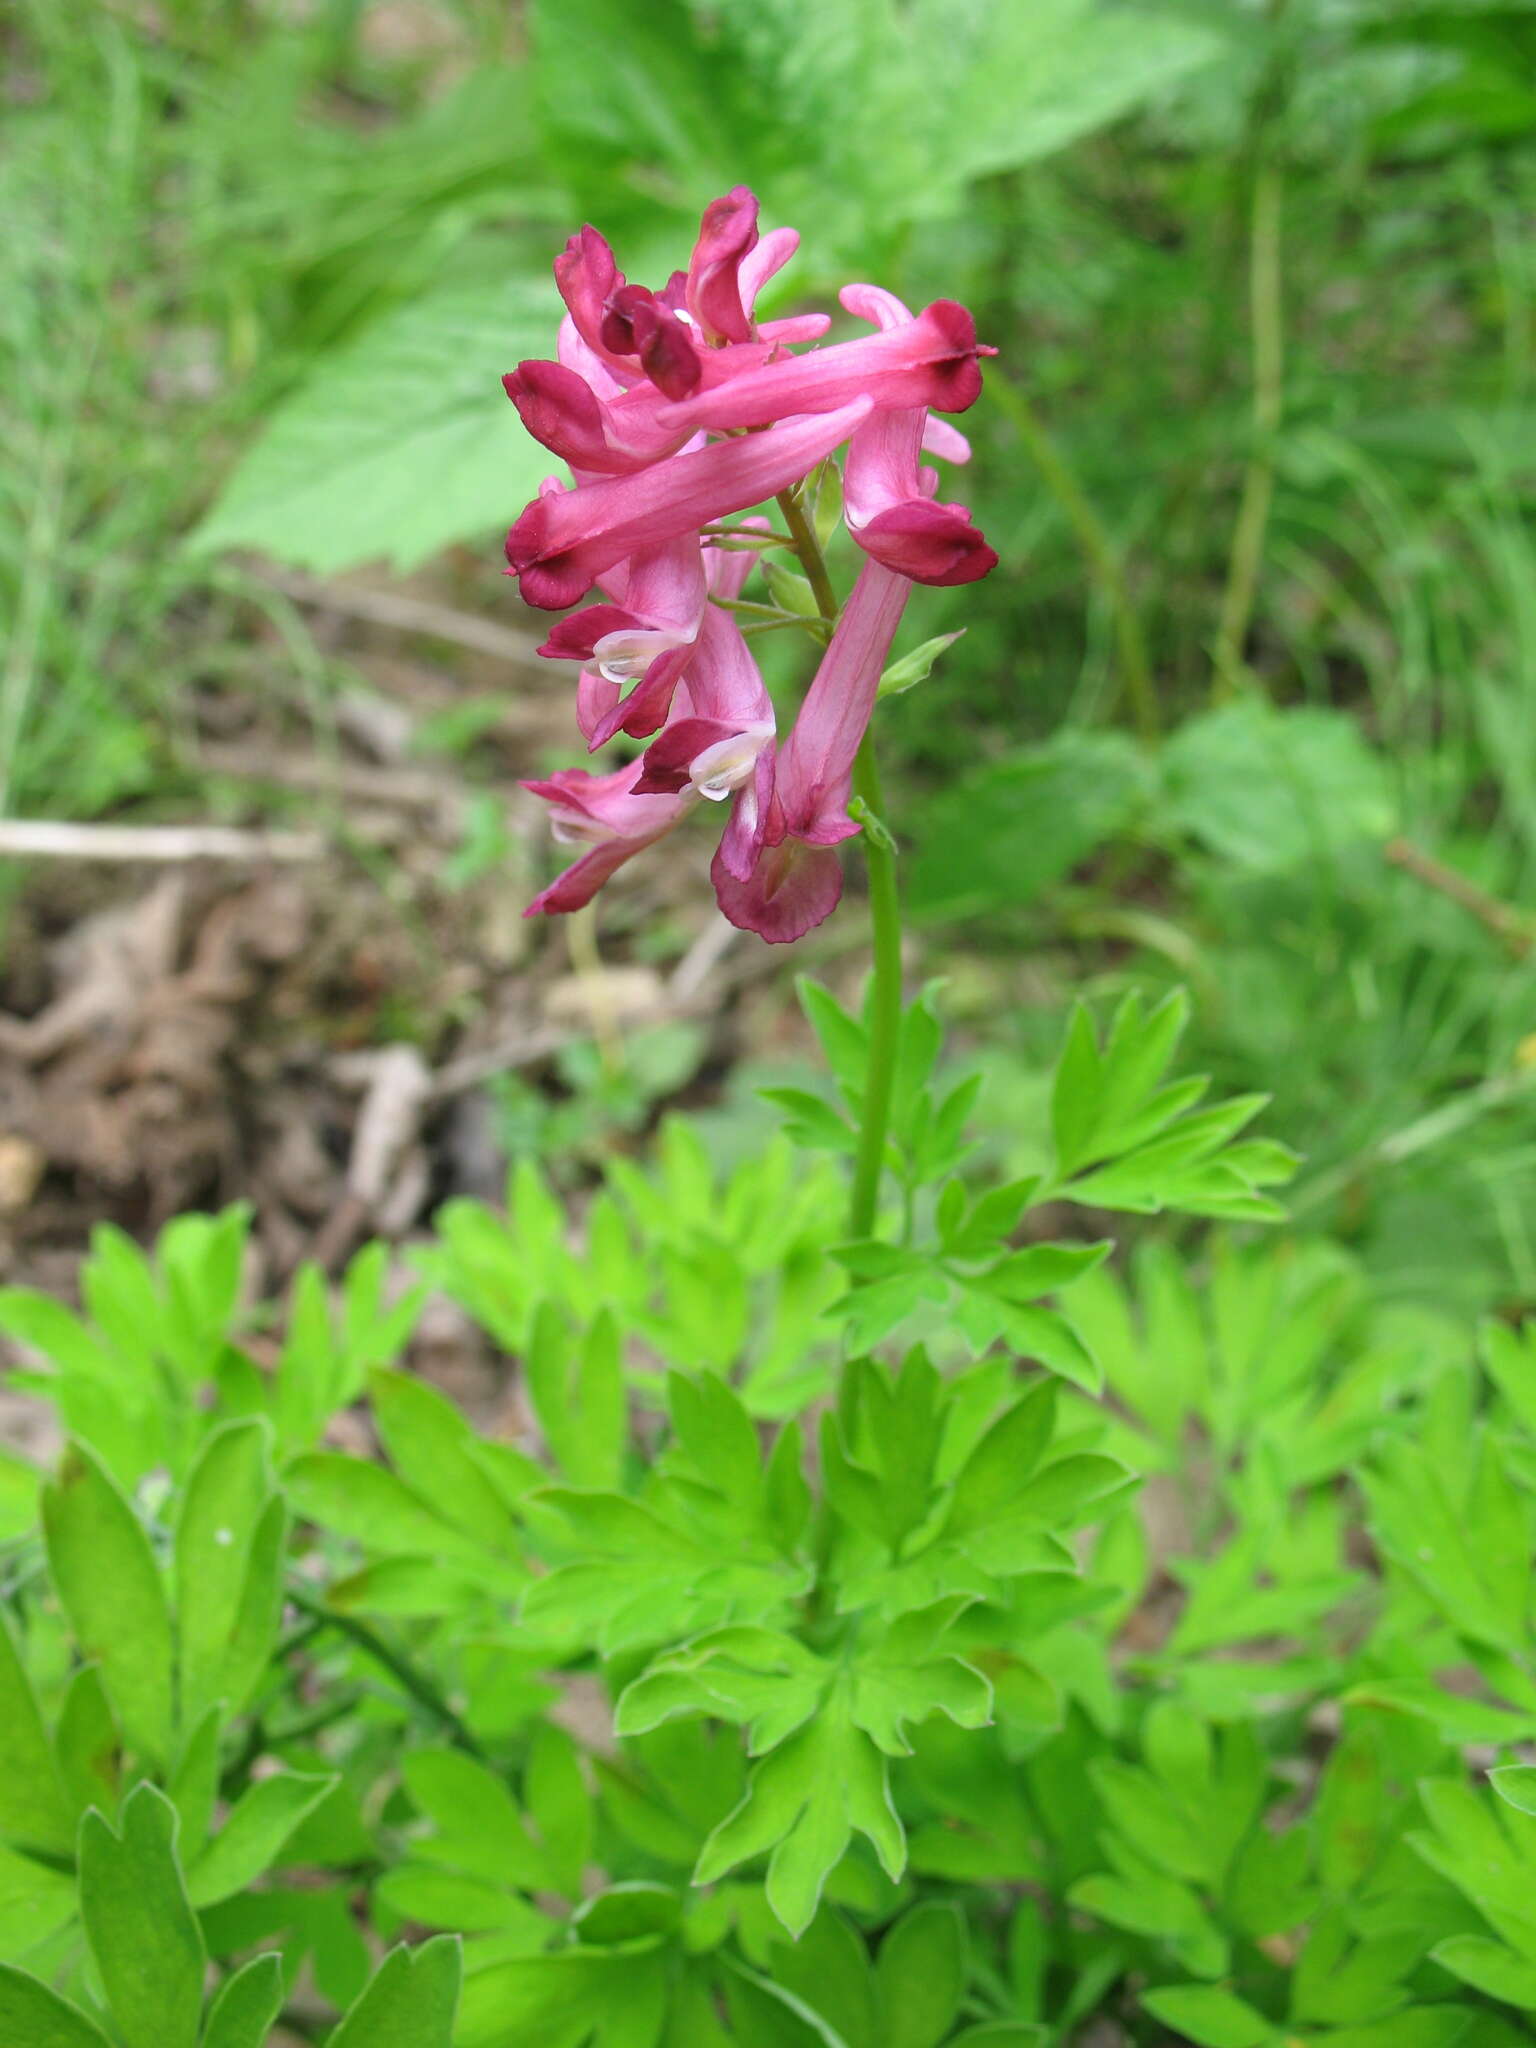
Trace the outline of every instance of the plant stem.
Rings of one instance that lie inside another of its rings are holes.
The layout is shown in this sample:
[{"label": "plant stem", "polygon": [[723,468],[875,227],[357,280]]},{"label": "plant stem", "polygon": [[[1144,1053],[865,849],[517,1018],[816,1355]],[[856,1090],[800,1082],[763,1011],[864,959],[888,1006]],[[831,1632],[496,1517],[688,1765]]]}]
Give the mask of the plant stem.
[{"label": "plant stem", "polygon": [[[864,1101],[850,1202],[850,1234],[857,1239],[873,1235],[885,1155],[902,1015],[901,919],[894,850],[866,826],[862,839],[867,866],[873,935],[871,1011]],[[870,732],[866,731],[853,770],[853,789],[877,820],[883,817],[881,784]]]},{"label": "plant stem", "polygon": [[776,501],[786,521],[792,545],[810,585],[821,617],[830,624],[835,624],[840,607],[829,576],[819,541],[796,486],[777,494]]},{"label": "plant stem", "polygon": [[291,1603],[322,1625],[346,1636],[387,1671],[413,1700],[444,1727],[455,1745],[482,1762],[490,1761],[486,1751],[439,1689],[404,1653],[396,1651],[365,1623],[348,1614],[332,1610],[307,1590],[290,1583],[286,1594]]},{"label": "plant stem", "polygon": [[1023,390],[1003,377],[994,377],[986,387],[1007,416],[1041,478],[1067,520],[1089,570],[1110,609],[1120,671],[1138,729],[1144,740],[1156,739],[1161,723],[1157,694],[1138,614],[1127,587],[1121,555],[1073,470]]},{"label": "plant stem", "polygon": [[1272,161],[1258,167],[1253,188],[1249,283],[1252,329],[1253,385],[1252,418],[1253,443],[1246,469],[1213,654],[1215,695],[1223,696],[1244,671],[1243,648],[1250,627],[1263,556],[1275,478],[1275,444],[1283,414],[1283,312],[1281,282],[1281,173]]},{"label": "plant stem", "polygon": [[[866,826],[861,838],[867,865],[872,931],[871,1017],[865,1090],[849,1212],[850,1234],[859,1239],[873,1234],[885,1156],[902,1012],[901,925],[894,850],[882,834]],[[839,609],[820,544],[797,491],[790,489],[777,498],[822,618],[833,625]],[[876,821],[883,821],[883,796],[871,732],[866,730],[853,767],[852,790]]]}]

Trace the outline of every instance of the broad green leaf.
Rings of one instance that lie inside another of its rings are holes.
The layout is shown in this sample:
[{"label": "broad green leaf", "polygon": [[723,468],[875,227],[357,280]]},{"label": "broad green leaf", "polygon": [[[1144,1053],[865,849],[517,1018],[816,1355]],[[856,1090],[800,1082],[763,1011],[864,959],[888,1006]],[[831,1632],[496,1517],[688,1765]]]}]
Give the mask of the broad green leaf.
[{"label": "broad green leaf", "polygon": [[547,1721],[533,1735],[524,1774],[523,1791],[527,1810],[543,1848],[551,1887],[573,1899],[581,1895],[584,1871],[590,1856],[593,1809],[573,1739],[562,1729]]},{"label": "broad green leaf", "polygon": [[478,1441],[469,1422],[447,1398],[420,1378],[393,1369],[377,1368],[369,1378],[373,1412],[385,1449],[397,1472],[434,1511],[489,1549],[515,1550],[515,1528],[500,1490],[478,1462]]},{"label": "broad green leaf", "polygon": [[1257,698],[1248,698],[1190,719],[1167,743],[1160,761],[1169,820],[1222,860],[1260,872],[1282,872],[1363,839],[1381,842],[1394,830],[1395,805],[1385,763],[1368,745],[1357,722],[1343,712],[1305,707],[1277,708]]},{"label": "broad green leaf", "polygon": [[1536,1960],[1526,1959],[1502,1943],[1472,1935],[1457,1935],[1440,1942],[1430,1951],[1431,1959],[1466,1983],[1500,2001],[1528,2010],[1536,2010]]},{"label": "broad green leaf", "polygon": [[282,1496],[275,1493],[268,1501],[251,1535],[244,1579],[221,1674],[222,1695],[230,1714],[243,1709],[264,1679],[281,1624],[289,1532],[288,1508]]},{"label": "broad green leaf", "polygon": [[530,1833],[505,1781],[484,1765],[452,1748],[427,1748],[414,1751],[403,1760],[402,1774],[407,1792],[418,1809],[433,1822],[436,1833],[415,1845],[417,1855],[504,1887],[534,1891],[552,1887],[549,1865],[543,1850]]},{"label": "broad green leaf", "polygon": [[275,1862],[290,1835],[339,1782],[336,1777],[283,1772],[257,1780],[243,1794],[187,1875],[187,1891],[195,1907],[204,1908],[248,1887]]},{"label": "broad green leaf", "polygon": [[917,809],[913,824],[915,850],[905,863],[912,915],[923,920],[1017,912],[1131,822],[1150,788],[1149,772],[1136,746],[1122,734],[1069,729],[1039,747],[972,771]]},{"label": "broad green leaf", "polygon": [[174,1709],[171,1625],[163,1585],[146,1533],[130,1507],[90,1451],[77,1444],[67,1448],[57,1478],[43,1489],[43,1522],[52,1577],[79,1644],[82,1656],[97,1663],[129,1744],[160,1764],[170,1755]]},{"label": "broad green leaf", "polygon": [[910,1909],[890,1928],[881,1941],[876,1972],[882,2015],[881,2048],[934,2048],[945,2039],[959,2009],[967,1978],[967,1939],[964,1917],[955,1902],[931,1899]]},{"label": "broad green leaf", "polygon": [[[226,1695],[226,1677],[251,1561],[252,1542],[271,1492],[267,1425],[261,1419],[228,1424],[207,1437],[189,1476],[176,1529],[174,1565],[183,1718],[189,1725]],[[237,1699],[226,1702],[232,1712],[243,1702]]]},{"label": "broad green leaf", "polygon": [[813,1918],[829,1873],[843,1858],[855,1830],[868,1837],[890,1879],[899,1878],[906,1862],[905,1837],[891,1801],[885,1758],[854,1724],[847,1700],[836,1690],[820,1714],[756,1766],[742,1802],[715,1829],[703,1847],[695,1873],[696,1884],[712,1884],[742,1863],[768,1854],[766,1894],[773,1912],[792,1935],[798,1936]]},{"label": "broad green leaf", "polygon": [[389,1870],[375,1888],[375,1897],[396,1913],[423,1926],[461,1934],[496,1934],[500,1953],[539,1953],[547,1944],[551,1927],[548,1917],[516,1894],[486,1880],[421,1862],[408,1861]]},{"label": "broad green leaf", "polygon": [[399,1476],[368,1460],[331,1452],[317,1452],[298,1458],[288,1470],[288,1489],[294,1507],[300,1515],[381,1555],[418,1555],[487,1563],[490,1555],[484,1546],[445,1519]]},{"label": "broad green leaf", "polygon": [[126,2048],[195,2048],[200,2030],[205,1953],[201,1933],[187,1897],[174,1848],[176,1817],[171,1803],[154,1786],[141,1783],[123,1804],[120,1835],[93,1811],[81,1826],[79,1857],[80,1908],[88,1940],[112,2015]]},{"label": "broad green leaf", "polygon": [[3,1759],[0,1763],[0,1836],[23,1845],[66,1855],[72,1848],[74,1830],[55,1756],[7,1614],[0,1608],[0,1724]]},{"label": "broad green leaf", "polygon": [[38,1500],[43,1477],[34,1465],[6,1447],[0,1445],[0,1542],[8,1542],[33,1531],[38,1520]]},{"label": "broad green leaf", "polygon": [[467,1980],[456,2048],[509,2048],[509,2044],[525,2042],[551,2048],[655,2048],[665,2013],[668,1971],[655,1937],[610,1948],[576,1946],[550,1955],[496,1962],[473,1972]]},{"label": "broad green leaf", "polygon": [[218,1707],[211,1707],[183,1739],[165,1788],[178,1814],[178,1850],[184,1862],[189,1863],[196,1858],[206,1838],[217,1800],[221,1759],[221,1716]]},{"label": "broad green leaf", "polygon": [[461,1977],[461,1953],[458,1939],[445,1935],[432,1938],[413,1949],[404,1946],[393,1948],[330,2038],[328,2048],[452,2048]]},{"label": "broad green leaf", "polygon": [[202,2048],[265,2048],[269,2030],[277,2018],[285,1996],[281,1955],[264,1954],[255,1958],[228,1978],[215,1999],[205,2029]]},{"label": "broad green leaf", "polygon": [[841,1913],[824,1904],[805,1933],[796,1942],[775,1941],[769,1956],[773,1985],[797,1998],[848,2048],[884,2048],[889,2037],[881,2027],[878,2000],[866,1942]]},{"label": "broad green leaf", "polygon": [[548,353],[558,304],[546,279],[446,283],[384,314],[354,340],[321,358],[302,387],[278,406],[192,540],[196,549],[254,548],[298,566],[326,573],[379,558],[409,569],[449,542],[492,533],[534,495],[553,458],[527,435],[498,381],[519,359]]},{"label": "broad green leaf", "polygon": [[28,1955],[50,1936],[75,1918],[76,1910],[75,1885],[68,1876],[9,1848],[0,1847],[0,1949],[14,1955]]},{"label": "broad green leaf", "polygon": [[37,1979],[9,1964],[0,1963],[0,2039],[19,2048],[109,2048],[105,2037],[88,2018]]},{"label": "broad green leaf", "polygon": [[1185,1985],[1144,1992],[1141,2003],[1151,2015],[1200,2048],[1257,2048],[1280,2030],[1237,1995],[1212,1985]]},{"label": "broad green leaf", "polygon": [[1536,1766],[1521,1764],[1498,1767],[1489,1772],[1490,1783],[1500,1798],[1522,1813],[1536,1817]]},{"label": "broad green leaf", "polygon": [[97,1665],[86,1665],[76,1672],[67,1687],[56,1730],[56,1749],[67,1796],[77,1816],[94,1805],[109,1811],[115,1809],[121,1769],[122,1738]]}]

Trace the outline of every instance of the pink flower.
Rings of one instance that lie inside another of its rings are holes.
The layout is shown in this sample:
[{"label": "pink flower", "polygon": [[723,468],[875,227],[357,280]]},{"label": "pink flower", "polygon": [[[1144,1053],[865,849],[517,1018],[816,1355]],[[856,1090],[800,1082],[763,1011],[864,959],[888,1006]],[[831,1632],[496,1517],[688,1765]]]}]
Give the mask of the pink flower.
[{"label": "pink flower", "polygon": [[686,278],[686,307],[695,324],[709,342],[745,342],[753,337],[750,303],[743,304],[740,273],[743,262],[758,242],[758,200],[746,186],[738,186],[706,207]]},{"label": "pink flower", "polygon": [[[935,502],[938,475],[919,461],[929,423],[926,407],[878,411],[852,437],[845,466],[844,509],[849,531],[861,547],[887,567],[914,580],[933,585],[956,585],[980,580],[999,560],[961,504]],[[913,322],[908,309],[890,293],[869,285],[851,285],[839,295],[844,308],[872,322],[884,333],[899,332]],[[933,422],[961,449],[961,460],[970,453],[962,438],[942,422]]]},{"label": "pink flower", "polygon": [[711,873],[720,907],[731,922],[777,944],[796,940],[831,914],[841,896],[842,876],[836,845],[861,829],[847,814],[853,763],[873,710],[882,669],[911,588],[910,580],[870,561],[861,572],[784,747],[779,751],[771,798],[764,807],[751,868],[744,875],[718,852]]},{"label": "pink flower", "polygon": [[[724,598],[737,597],[753,563],[751,554],[701,546],[696,535],[687,535],[653,549],[642,550],[605,574],[604,585],[620,604],[591,606],[556,623],[539,653],[597,663],[584,668],[578,684],[577,718],[591,751],[596,751],[621,731],[640,738],[655,732],[668,715],[676,685],[689,670],[705,615],[705,593]],[[636,686],[625,697],[624,685],[630,681]]]},{"label": "pink flower", "polygon": [[700,624],[695,665],[678,695],[677,710],[643,757],[604,777],[573,769],[523,786],[550,804],[553,834],[560,843],[587,843],[591,849],[536,898],[525,914],[562,913],[583,907],[609,877],[633,856],[675,828],[695,801],[734,801],[718,855],[728,872],[750,874],[756,850],[761,804],[772,784],[774,721],[771,701],[741,633],[726,612],[708,607]]},{"label": "pink flower", "polygon": [[518,576],[524,601],[541,609],[563,609],[585,595],[600,574],[639,548],[655,545],[757,504],[802,478],[860,424],[870,409],[870,399],[861,396],[838,410],[791,422],[767,432],[713,444],[674,457],[636,475],[600,479],[569,490],[550,478],[510,531],[505,545],[510,572]]},{"label": "pink flower", "polygon": [[522,786],[551,805],[550,826],[558,844],[586,844],[590,849],[530,903],[523,915],[572,912],[585,906],[608,879],[631,858],[675,827],[685,812],[687,800],[683,795],[634,795],[634,787],[642,772],[642,762],[637,760],[610,774],[595,776],[584,770],[563,770],[544,781],[526,781]]},{"label": "pink flower", "polygon": [[804,315],[756,326],[755,300],[764,283],[791,257],[799,243],[795,231],[783,228],[758,241],[756,197],[745,187],[737,187],[706,208],[687,274],[679,274],[659,293],[626,281],[607,241],[593,226],[584,226],[554,263],[556,281],[576,333],[595,359],[625,388],[643,379],[669,399],[683,399],[703,382],[718,380],[723,370],[712,361],[716,343],[781,343],[815,339],[827,330],[827,316]]},{"label": "pink flower", "polygon": [[978,356],[996,352],[977,344],[973,317],[955,302],[939,300],[915,317],[876,334],[747,368],[658,413],[659,424],[718,432],[767,425],[793,416],[837,410],[864,393],[880,408],[934,407],[946,411],[964,411],[982,390]]}]

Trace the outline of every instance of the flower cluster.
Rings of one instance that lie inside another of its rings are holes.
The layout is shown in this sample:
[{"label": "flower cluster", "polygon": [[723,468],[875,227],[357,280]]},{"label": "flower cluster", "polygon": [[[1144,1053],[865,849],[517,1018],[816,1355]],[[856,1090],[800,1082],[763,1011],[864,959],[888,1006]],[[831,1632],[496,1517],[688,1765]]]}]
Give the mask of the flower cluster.
[{"label": "flower cluster", "polygon": [[[503,382],[528,432],[571,467],[572,486],[550,477],[507,535],[507,563],[529,605],[563,612],[597,590],[600,598],[554,623],[540,653],[580,663],[577,718],[593,752],[621,733],[649,743],[628,765],[606,775],[571,769],[526,786],[550,805],[555,838],[587,849],[530,907],[529,914],[579,909],[626,860],[674,828],[698,800],[732,803],[711,873],[724,915],[771,941],[792,941],[830,914],[842,889],[837,843],[861,829],[848,813],[852,769],[911,583],[964,584],[984,576],[998,560],[961,504],[938,501],[938,477],[922,454],[965,461],[966,440],[931,411],[965,411],[982,387],[974,322],[962,306],[941,299],[915,315],[889,293],[867,284],[845,287],[840,302],[871,334],[817,348],[831,321],[819,313],[758,322],[756,297],[799,245],[787,227],[759,236],[757,199],[740,186],[707,207],[688,268],[656,292],[625,280],[605,239],[588,225],[572,238],[553,268],[566,309],[555,361],[524,361]],[[747,575],[773,536],[762,517],[723,523],[796,491],[846,443],[842,501],[847,528],[867,558],[786,740],[779,746],[773,706],[735,611]]]}]

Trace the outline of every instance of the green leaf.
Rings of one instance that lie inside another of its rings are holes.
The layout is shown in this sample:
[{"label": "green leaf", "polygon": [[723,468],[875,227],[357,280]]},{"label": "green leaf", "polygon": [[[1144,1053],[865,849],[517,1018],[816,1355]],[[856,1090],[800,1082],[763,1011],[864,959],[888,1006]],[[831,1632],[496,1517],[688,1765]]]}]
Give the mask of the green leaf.
[{"label": "green leaf", "polygon": [[774,1985],[799,2000],[806,2013],[813,2013],[831,2035],[851,2048],[884,2048],[885,2035],[880,2030],[876,1990],[866,1942],[842,1913],[824,1905],[804,1934],[796,1942],[775,1941],[768,1954]]},{"label": "green leaf", "polygon": [[225,1654],[220,1681],[223,1699],[230,1714],[243,1709],[265,1676],[281,1623],[289,1532],[288,1508],[282,1496],[275,1493],[268,1501],[252,1533],[248,1549],[246,1573]]},{"label": "green leaf", "polygon": [[403,1762],[402,1774],[407,1792],[421,1813],[433,1821],[436,1833],[415,1845],[417,1855],[495,1884],[533,1891],[556,1888],[550,1857],[529,1831],[505,1781],[488,1768],[453,1748],[431,1748],[413,1751]]},{"label": "green leaf", "polygon": [[1189,719],[1169,740],[1160,759],[1169,820],[1220,859],[1257,872],[1280,873],[1332,853],[1358,840],[1382,841],[1393,831],[1396,808],[1385,763],[1367,744],[1356,721],[1343,712],[1303,707],[1278,709],[1255,697]]},{"label": "green leaf", "polygon": [[1458,1935],[1439,1942],[1430,1952],[1431,1960],[1490,1997],[1527,2010],[1536,2010],[1536,1961],[1521,1957],[1505,1944],[1473,1935]]},{"label": "green leaf", "polygon": [[227,1698],[227,1675],[250,1566],[253,1539],[272,1492],[268,1456],[269,1431],[264,1419],[232,1423],[213,1432],[205,1441],[189,1476],[177,1524],[174,1562],[183,1718],[189,1725],[222,1699],[233,1712],[244,1700]]},{"label": "green leaf", "polygon": [[1180,1985],[1142,1993],[1141,2003],[1148,2013],[1200,2048],[1256,2048],[1279,2031],[1271,2022],[1235,1994],[1210,1985]]},{"label": "green leaf", "polygon": [[126,2048],[195,2048],[200,2030],[205,1955],[202,1937],[183,1883],[174,1848],[176,1814],[170,1802],[155,1786],[140,1784],[123,1803],[120,1835],[96,1812],[87,1814],[81,1828],[79,1851],[80,1906],[86,1934],[113,2017]]},{"label": "green leaf", "polygon": [[419,1377],[392,1369],[376,1368],[368,1380],[373,1413],[385,1449],[398,1474],[442,1517],[488,1548],[516,1552],[516,1528],[499,1489],[479,1463],[479,1442],[470,1423],[447,1397]]},{"label": "green leaf", "polygon": [[333,1775],[308,1775],[283,1772],[257,1780],[241,1796],[221,1828],[191,1868],[186,1886],[194,1907],[204,1908],[247,1888],[274,1863],[291,1834],[340,1781]]},{"label": "green leaf", "polygon": [[902,1829],[891,1802],[886,1762],[869,1738],[854,1725],[849,1700],[841,1687],[834,1688],[821,1712],[756,1766],[741,1803],[714,1829],[701,1851],[693,1881],[710,1885],[743,1862],[768,1854],[766,1893],[771,1910],[792,1935],[799,1936],[815,1914],[827,1877],[846,1852],[855,1829],[868,1837],[890,1879],[899,1879],[907,1860]]},{"label": "green leaf", "polygon": [[524,1359],[527,1387],[537,1420],[563,1472],[577,1485],[611,1487],[618,1485],[628,1427],[621,1334],[615,1317],[607,1308],[599,1312],[584,1335],[572,1329],[563,1311],[550,1299],[537,1309]]},{"label": "green leaf", "polygon": [[1536,1816],[1536,1766],[1526,1764],[1497,1767],[1489,1772],[1490,1783],[1499,1797],[1517,1810],[1527,1815]]},{"label": "green leaf", "polygon": [[164,1590],[147,1535],[128,1504],[92,1454],[77,1443],[66,1450],[57,1479],[43,1488],[43,1522],[51,1574],[84,1658],[97,1662],[128,1742],[158,1764],[167,1761],[172,1739],[174,1666],[170,1620]]},{"label": "green leaf", "polygon": [[882,2015],[881,2048],[935,2048],[944,2040],[957,2015],[967,1979],[967,1937],[963,1914],[952,1901],[930,1900],[909,1910],[887,1931],[880,1945],[876,1972]]},{"label": "green leaf", "polygon": [[964,634],[965,628],[933,637],[887,666],[881,674],[877,692],[877,699],[904,693],[928,678],[938,658]]},{"label": "green leaf", "polygon": [[1150,790],[1150,771],[1136,744],[1121,734],[1067,730],[1045,744],[968,773],[918,809],[912,826],[916,849],[907,862],[907,892],[914,917],[926,920],[1013,911],[1026,905],[1131,822]]},{"label": "green leaf", "polygon": [[265,2048],[269,2030],[276,2020],[284,1998],[282,1958],[275,1953],[258,1956],[232,1975],[220,1989],[207,2021],[202,2048]]},{"label": "green leaf", "polygon": [[381,316],[356,339],[323,357],[297,392],[279,404],[191,541],[194,549],[255,548],[288,563],[325,573],[383,558],[404,571],[450,542],[490,535],[534,495],[552,460],[525,432],[497,380],[520,359],[547,352],[558,303],[543,278],[538,282],[448,282]]},{"label": "green leaf", "polygon": [[318,1452],[299,1457],[288,1470],[288,1489],[297,1513],[335,1533],[354,1540],[376,1555],[418,1555],[490,1565],[490,1553],[462,1530],[451,1525],[397,1475],[368,1460],[334,1452]]},{"label": "green leaf", "polygon": [[0,2039],[19,2048],[108,2048],[105,2035],[84,2015],[31,1975],[9,1964],[0,1963]]},{"label": "green leaf", "polygon": [[194,1860],[207,1836],[217,1801],[221,1759],[221,1716],[217,1707],[209,1707],[202,1719],[184,1737],[165,1788],[178,1814],[178,1849],[184,1861]]},{"label": "green leaf", "polygon": [[444,1935],[431,1938],[414,1949],[403,1946],[391,1950],[375,1975],[331,2036],[327,2048],[452,2048],[462,1969],[460,1944],[455,1937]]},{"label": "green leaf", "polygon": [[10,1954],[27,1955],[76,1917],[75,1885],[70,1878],[18,1852],[0,1846],[0,1947]]},{"label": "green leaf", "polygon": [[773,601],[782,609],[801,617],[814,618],[820,616],[817,600],[805,575],[765,556],[762,566]]},{"label": "green leaf", "polygon": [[74,1830],[55,1756],[7,1614],[0,1608],[0,1727],[3,1731],[4,1765],[0,1772],[0,1835],[22,1845],[66,1855],[72,1850]]},{"label": "green leaf", "polygon": [[525,2042],[552,2048],[654,2048],[665,2016],[668,1986],[667,1960],[655,1937],[610,1948],[577,1946],[549,1955],[494,1962],[473,1972],[467,1982],[457,2048],[504,2048]]},{"label": "green leaf", "polygon": [[56,1748],[66,1793],[77,1816],[93,1805],[115,1809],[121,1766],[121,1736],[97,1666],[88,1664],[73,1674],[65,1694],[56,1730]]}]

